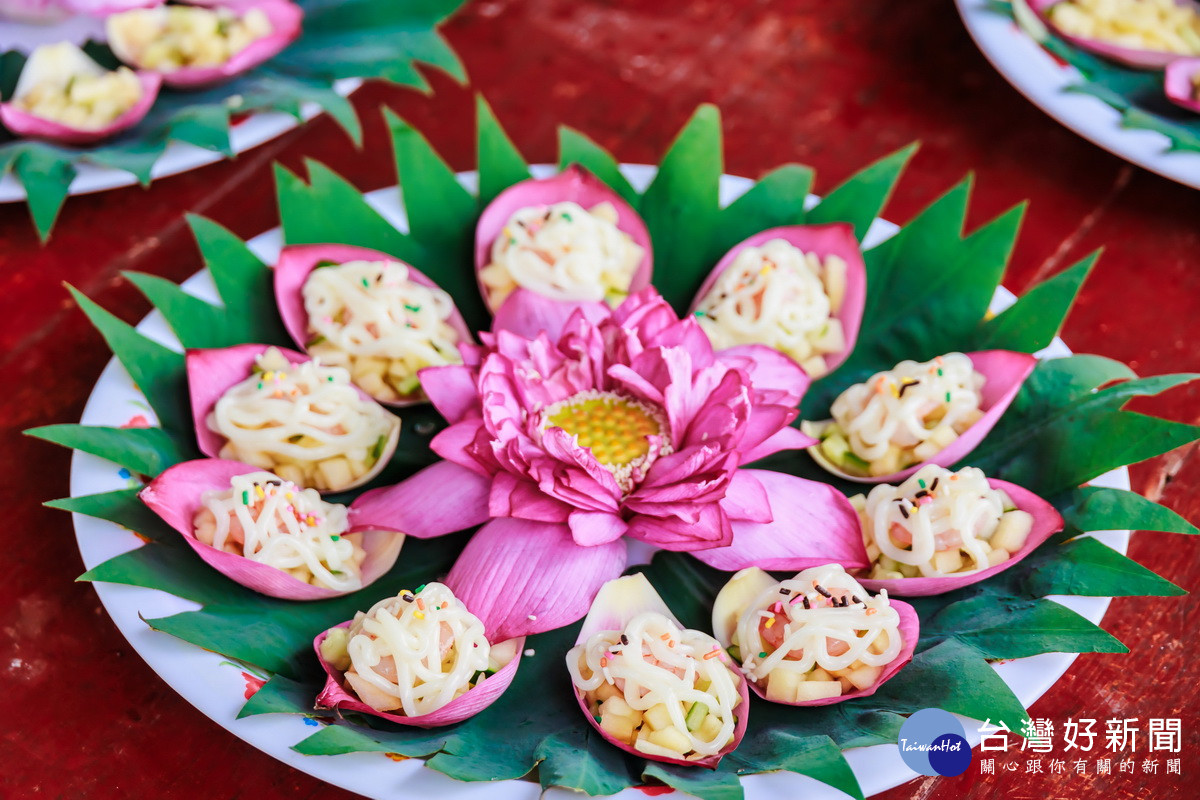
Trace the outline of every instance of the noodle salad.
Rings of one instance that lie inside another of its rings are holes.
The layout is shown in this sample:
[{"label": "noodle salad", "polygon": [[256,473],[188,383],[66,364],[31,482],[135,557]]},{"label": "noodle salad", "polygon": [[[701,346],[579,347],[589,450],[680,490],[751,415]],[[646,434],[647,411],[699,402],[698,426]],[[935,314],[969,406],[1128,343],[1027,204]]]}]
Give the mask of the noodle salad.
[{"label": "noodle salad", "polygon": [[454,302],[444,290],[413,282],[406,265],[393,261],[358,261],[322,266],[312,271],[302,288],[310,335],[306,350],[327,365],[347,369],[354,383],[378,401],[389,402],[420,394],[419,369],[462,362],[457,346],[461,337],[448,321],[454,312]]}]

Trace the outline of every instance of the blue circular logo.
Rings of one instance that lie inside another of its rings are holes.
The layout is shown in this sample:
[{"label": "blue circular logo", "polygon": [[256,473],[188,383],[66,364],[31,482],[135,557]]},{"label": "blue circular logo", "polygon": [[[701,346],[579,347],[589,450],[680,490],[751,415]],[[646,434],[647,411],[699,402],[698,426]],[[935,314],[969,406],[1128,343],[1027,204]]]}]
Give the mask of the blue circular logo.
[{"label": "blue circular logo", "polygon": [[956,776],[964,773],[971,764],[972,750],[966,739],[963,727],[953,715],[941,709],[929,708],[914,713],[902,725],[898,739],[900,754],[906,765],[919,774],[930,776]]}]

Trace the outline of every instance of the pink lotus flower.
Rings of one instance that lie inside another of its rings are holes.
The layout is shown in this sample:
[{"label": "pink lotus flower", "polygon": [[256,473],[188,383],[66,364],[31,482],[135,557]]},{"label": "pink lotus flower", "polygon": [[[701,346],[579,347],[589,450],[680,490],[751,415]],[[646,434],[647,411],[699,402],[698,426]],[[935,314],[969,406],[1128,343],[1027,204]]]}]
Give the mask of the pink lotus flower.
[{"label": "pink lotus flower", "polygon": [[1200,58],[1180,58],[1173,61],[1166,67],[1164,81],[1165,92],[1169,100],[1178,106],[1193,112],[1200,113],[1200,97],[1198,97],[1195,81],[1197,75],[1200,71]]},{"label": "pink lotus flower", "polygon": [[475,612],[499,603],[508,613],[491,614],[502,638],[549,630],[580,619],[598,588],[626,567],[624,536],[661,548],[687,551],[723,570],[758,564],[789,570],[835,561],[849,568],[867,565],[856,514],[846,499],[826,485],[772,472],[743,469],[743,465],[781,450],[802,448],[814,441],[789,425],[809,380],[794,361],[757,344],[716,353],[694,319],[681,320],[652,289],[634,295],[612,312],[600,303],[566,307],[528,292],[513,299],[530,309],[483,338],[483,348],[464,347],[465,365],[428,368],[419,373],[428,397],[451,425],[433,440],[431,448],[445,459],[397,486],[366,493],[356,504],[351,529],[369,529],[384,520],[416,537],[434,536],[487,522],[465,549],[446,581]]}]

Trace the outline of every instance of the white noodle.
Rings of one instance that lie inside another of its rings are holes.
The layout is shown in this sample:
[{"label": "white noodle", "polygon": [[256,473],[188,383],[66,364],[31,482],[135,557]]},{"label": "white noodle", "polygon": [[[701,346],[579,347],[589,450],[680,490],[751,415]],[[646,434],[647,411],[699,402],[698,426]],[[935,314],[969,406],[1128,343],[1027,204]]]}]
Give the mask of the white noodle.
[{"label": "white noodle", "polygon": [[[690,750],[664,753],[675,757],[700,758],[720,752],[732,739],[737,720],[733,710],[740,700],[740,678],[726,664],[717,640],[699,631],[682,628],[659,612],[645,612],[634,617],[622,631],[600,631],[568,652],[567,661],[573,684],[584,693],[592,693],[607,681],[623,691],[625,701],[635,710],[645,711],[661,703],[668,710],[673,728],[688,739]],[[694,703],[702,704],[721,721],[719,731],[711,738],[702,740],[697,731],[688,731],[685,716]],[[655,745],[639,740],[637,746],[653,754],[663,754]],[[584,678],[581,662],[586,666],[589,676]],[[702,657],[716,651],[720,657]],[[703,682],[709,682],[706,689],[697,688]]]},{"label": "white noodle", "polygon": [[[875,486],[866,497],[864,514],[866,541],[878,548],[882,555],[899,563],[917,567],[922,576],[947,575],[933,564],[935,553],[959,549],[971,559],[970,568],[953,572],[971,572],[989,565],[989,554],[993,548],[991,542],[1004,514],[1015,507],[1004,491],[991,488],[983,471],[967,466],[956,473],[936,465],[927,465],[898,486],[883,484]],[[894,539],[897,534],[911,540],[911,545]]]},{"label": "white noodle", "polygon": [[495,310],[514,289],[521,287],[559,301],[608,301],[614,305],[626,295],[643,256],[643,249],[626,233],[616,226],[618,215],[611,203],[601,203],[588,211],[572,201],[524,208],[514,213],[491,247],[491,263],[481,270],[480,278],[487,290],[489,306]]},{"label": "white noodle", "polygon": [[832,404],[832,415],[838,429],[845,435],[853,453],[868,463],[881,459],[895,446],[902,454],[901,465],[927,459],[917,447],[944,431],[955,438],[980,418],[981,390],[985,377],[974,370],[971,360],[962,353],[950,353],[928,362],[902,361],[891,370],[876,373],[867,382],[851,385]]},{"label": "white noodle", "polygon": [[356,383],[376,399],[392,401],[419,391],[417,372],[424,367],[461,363],[458,332],[448,322],[454,311],[453,301],[444,290],[410,281],[408,266],[394,261],[357,261],[313,269],[302,288],[312,338],[307,349],[326,364],[346,368]]},{"label": "white noodle", "polygon": [[764,344],[789,356],[815,377],[828,370],[824,356],[843,350],[845,343],[841,322],[834,317],[842,303],[846,264],[840,257],[832,254],[823,260],[815,253],[805,253],[783,239],[773,239],[758,247],[748,247],[742,250],[699,303],[694,316],[717,350],[745,344]]},{"label": "white noodle", "polygon": [[360,566],[365,554],[358,542],[360,534],[348,534],[347,508],[342,505],[323,502],[315,490],[303,489],[268,472],[258,472],[232,477],[229,489],[205,492],[195,521],[197,538],[214,547],[284,571],[307,583],[340,591],[349,591],[363,587]]},{"label": "white noodle", "polygon": [[324,366],[315,360],[293,365],[275,348],[271,348],[255,359],[260,370],[224,392],[206,421],[209,428],[227,439],[219,457],[237,460],[272,471],[303,486],[325,489],[343,489],[372,469],[400,420],[372,402],[362,398],[352,386],[346,369]]},{"label": "white noodle", "polygon": [[[473,686],[489,668],[489,642],[485,636],[483,623],[456,598],[448,587],[440,583],[428,583],[416,593],[406,591],[377,603],[366,613],[358,612],[350,628],[347,648],[352,667],[346,672],[395,702],[391,707],[400,709],[405,716],[418,716],[436,711]],[[395,669],[394,679],[380,672],[383,659],[391,659]]]},{"label": "white noodle", "polygon": [[[842,670],[858,662],[870,666],[883,667],[895,659],[903,645],[899,631],[899,614],[890,604],[885,589],[873,598],[840,565],[833,564],[808,569],[761,592],[739,617],[732,641],[743,655],[742,668],[751,680],[763,683],[774,670],[806,673],[818,667],[827,671]],[[782,626],[782,635],[778,647],[771,646],[762,639],[764,620],[775,618],[774,626]],[[888,645],[881,654],[868,650],[882,631],[888,635]],[[816,589],[818,585],[835,598],[852,597],[849,606],[838,607]],[[838,655],[829,654],[829,638],[844,642],[848,650]],[[799,657],[791,656],[794,651],[803,651]],[[804,608],[805,597],[810,607]]]}]

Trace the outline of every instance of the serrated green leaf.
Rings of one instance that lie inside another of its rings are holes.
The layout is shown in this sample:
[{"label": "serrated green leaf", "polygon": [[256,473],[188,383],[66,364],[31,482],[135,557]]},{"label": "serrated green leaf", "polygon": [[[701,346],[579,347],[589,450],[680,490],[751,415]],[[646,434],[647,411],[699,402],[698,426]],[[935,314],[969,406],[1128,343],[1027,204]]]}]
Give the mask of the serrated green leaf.
[{"label": "serrated green leaf", "polygon": [[721,128],[719,112],[714,106],[702,104],[675,139],[660,164],[654,179],[641,198],[640,211],[650,234],[654,250],[654,285],[661,295],[680,313],[684,313],[718,254],[713,232],[719,218],[719,182],[723,169]]},{"label": "serrated green leaf", "polygon": [[153,540],[163,540],[177,535],[138,498],[140,487],[104,493],[71,497],[45,502],[48,507],[93,517],[114,523]]},{"label": "serrated green leaf", "polygon": [[845,759],[841,749],[829,736],[823,735],[801,737],[789,731],[768,729],[758,740],[756,748],[752,753],[749,748],[740,747],[722,761],[722,768],[735,767],[738,771],[759,772],[781,769],[809,776],[861,800],[863,792],[850,766]]},{"label": "serrated green leaf", "polygon": [[1080,531],[1119,530],[1144,530],[1191,534],[1200,534],[1200,530],[1177,513],[1134,492],[1121,489],[1089,486],[1074,490],[1057,504],[1069,529]]},{"label": "serrated green leaf", "polygon": [[[102,582],[158,589],[201,604],[216,604],[229,601],[247,590],[225,577],[201,560],[175,532],[175,537],[147,543],[135,549],[101,563],[81,575],[77,581]],[[261,613],[261,609],[247,609],[244,614]]]},{"label": "serrated green leaf", "polygon": [[1048,346],[1058,333],[1081,286],[1089,274],[1099,255],[1098,250],[1052,278],[1035,286],[1010,307],[995,317],[983,323],[970,350],[1004,349],[1031,353]]},{"label": "serrated green leaf", "polygon": [[530,177],[527,163],[500,125],[490,106],[480,94],[476,103],[477,125],[477,158],[479,177],[479,208],[485,207],[503,190]]},{"label": "serrated green leaf", "polygon": [[355,727],[343,724],[333,724],[325,727],[293,746],[293,750],[305,755],[337,755],[356,752],[392,752],[411,757],[426,757],[440,750],[447,736],[443,729],[431,729],[381,730],[365,727]]},{"label": "serrated green leaf", "polygon": [[187,411],[187,397],[184,358],[182,354],[150,340],[96,304],[69,284],[68,289],[146,398],[164,429],[179,431],[191,431],[191,425]]},{"label": "serrated green leaf", "polygon": [[172,436],[162,428],[122,428],[62,424],[39,427],[25,431],[28,435],[98,456],[124,467],[136,474],[154,476],[175,463],[197,457],[199,452],[186,437]]},{"label": "serrated green leaf", "polygon": [[1033,597],[1052,594],[1109,597],[1136,596],[1179,596],[1186,591],[1094,538],[1082,537],[1060,544],[1048,545],[1029,557],[1029,564],[1025,565],[1024,591]]},{"label": "serrated green leaf", "polygon": [[746,192],[721,211],[716,249],[722,254],[751,235],[770,228],[805,224],[805,203],[812,185],[813,172],[810,168],[796,164],[789,164],[778,168],[765,175]]},{"label": "serrated green leaf", "polygon": [[69,191],[69,187],[76,174],[71,158],[56,149],[28,146],[19,151],[12,163],[13,174],[25,189],[30,212],[42,242],[47,239]]},{"label": "serrated green leaf", "polygon": [[615,191],[628,203],[636,208],[639,202],[639,195],[622,173],[615,158],[584,135],[570,128],[563,126],[559,128],[559,166],[564,169],[571,164],[578,164],[591,172]]},{"label": "serrated green leaf", "polygon": [[312,712],[315,695],[312,684],[300,681],[296,681],[281,675],[272,675],[267,682],[256,691],[236,715],[237,719],[269,713],[295,713],[308,714]]},{"label": "serrated green leaf", "polygon": [[235,331],[229,331],[223,323],[225,315],[222,310],[184,291],[180,286],[159,276],[134,272],[121,273],[139,289],[163,316],[185,348],[219,348],[246,341]]},{"label": "serrated green leaf", "polygon": [[917,149],[917,145],[913,144],[885,157],[863,169],[824,196],[819,204],[808,213],[807,221],[812,224],[820,224],[832,222],[850,222],[853,226],[857,237],[861,240],[888,200],[898,180],[900,174]]},{"label": "serrated green leaf", "polygon": [[1075,612],[1049,599],[1007,600],[984,596],[965,600],[949,605],[931,618],[922,621],[922,644],[950,638],[956,639],[977,650],[989,658],[1020,658],[1047,652],[1129,652],[1127,648],[1111,635]]}]

